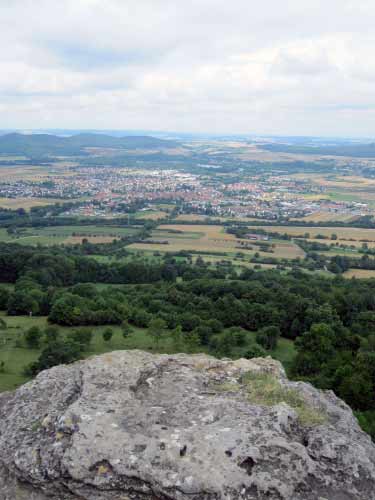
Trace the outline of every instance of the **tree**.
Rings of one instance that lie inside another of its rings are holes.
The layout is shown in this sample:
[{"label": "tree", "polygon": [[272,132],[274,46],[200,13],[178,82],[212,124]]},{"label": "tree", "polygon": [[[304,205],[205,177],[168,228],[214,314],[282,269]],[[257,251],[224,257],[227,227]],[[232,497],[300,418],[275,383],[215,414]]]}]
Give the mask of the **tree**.
[{"label": "tree", "polygon": [[149,333],[153,338],[156,344],[158,345],[160,340],[164,333],[167,326],[165,321],[163,319],[159,318],[155,318],[150,321],[149,326]]},{"label": "tree", "polygon": [[178,325],[172,330],[171,335],[174,350],[178,352],[180,352],[183,348],[183,338],[182,329],[180,325]]},{"label": "tree", "polygon": [[137,309],[133,312],[132,316],[132,320],[135,326],[136,326],[140,328],[147,328],[151,319],[151,315],[148,313],[143,309]]},{"label": "tree", "polygon": [[37,349],[40,347],[40,343],[42,335],[42,333],[38,326],[33,326],[26,331],[24,335],[24,338],[28,348],[33,349]]},{"label": "tree", "polygon": [[92,330],[90,329],[85,328],[81,328],[69,332],[67,338],[79,345],[82,352],[83,351],[88,350],[90,344],[92,340],[93,334]]},{"label": "tree", "polygon": [[199,326],[199,325],[201,321],[199,316],[195,314],[193,314],[189,312],[184,312],[180,317],[180,323],[183,331],[191,331]]},{"label": "tree", "polygon": [[106,328],[103,332],[102,336],[104,341],[107,343],[112,339],[113,335],[113,330],[110,328]]},{"label": "tree", "polygon": [[184,337],[184,341],[188,352],[195,352],[197,348],[201,345],[200,342],[200,338],[196,330],[194,330],[190,332],[185,332]]},{"label": "tree", "polygon": [[247,360],[248,359],[259,357],[264,357],[267,355],[265,351],[259,344],[255,343],[249,347],[244,356]]},{"label": "tree", "polygon": [[218,320],[214,318],[210,319],[205,323],[211,328],[211,329],[213,333],[220,333],[223,329],[223,324]]},{"label": "tree", "polygon": [[201,324],[201,325],[194,329],[192,333],[197,334],[200,341],[199,343],[203,345],[208,345],[209,343],[210,337],[211,337],[213,333],[211,328],[206,324]]},{"label": "tree", "polygon": [[313,324],[308,332],[306,332],[296,340],[295,344],[298,352],[293,364],[293,372],[299,375],[313,375],[318,374],[321,370],[323,365],[329,361],[335,355],[335,350],[333,345],[335,340],[335,334],[332,328],[323,322],[318,324]]},{"label": "tree", "polygon": [[59,330],[57,326],[53,325],[49,325],[44,329],[45,340],[47,343],[52,341],[56,341],[59,335]]},{"label": "tree", "polygon": [[10,293],[8,289],[6,287],[2,286],[0,288],[0,310],[5,310],[7,307],[10,295]]},{"label": "tree", "polygon": [[131,334],[133,331],[131,327],[128,322],[128,321],[125,320],[121,325],[122,333],[124,339],[128,338]]},{"label": "tree", "polygon": [[37,361],[27,366],[25,372],[28,375],[35,375],[41,371],[60,364],[70,363],[81,358],[81,350],[79,344],[69,339],[63,341],[60,339],[46,345],[42,351]]},{"label": "tree", "polygon": [[30,291],[20,290],[14,292],[10,297],[8,303],[8,314],[11,315],[37,314],[39,311],[39,305],[37,301],[30,295]]},{"label": "tree", "polygon": [[256,337],[256,342],[266,350],[274,350],[277,346],[278,339],[280,335],[280,329],[276,326],[269,326],[263,328],[257,332]]},{"label": "tree", "polygon": [[7,325],[5,321],[1,318],[0,319],[0,342],[5,345],[7,342],[7,337],[6,333]]}]

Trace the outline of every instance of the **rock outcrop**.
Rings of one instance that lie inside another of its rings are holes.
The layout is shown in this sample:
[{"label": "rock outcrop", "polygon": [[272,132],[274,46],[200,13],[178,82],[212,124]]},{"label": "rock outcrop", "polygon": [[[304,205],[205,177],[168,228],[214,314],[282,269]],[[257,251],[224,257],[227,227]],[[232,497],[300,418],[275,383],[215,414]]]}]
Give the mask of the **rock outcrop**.
[{"label": "rock outcrop", "polygon": [[[318,391],[308,384],[288,381],[280,364],[270,358],[247,360],[220,360],[204,355],[154,355],[138,351],[119,351],[43,372],[33,381],[21,387],[16,392],[0,394],[0,500],[58,500],[199,499],[368,500],[375,499],[375,447],[368,436],[361,431],[350,409],[331,392]],[[264,404],[262,397],[268,390],[287,395],[296,405],[281,402]],[[252,384],[258,384],[258,394],[253,392]],[[277,386],[268,385],[267,380],[277,381]],[[261,377],[267,382],[259,387]]]}]

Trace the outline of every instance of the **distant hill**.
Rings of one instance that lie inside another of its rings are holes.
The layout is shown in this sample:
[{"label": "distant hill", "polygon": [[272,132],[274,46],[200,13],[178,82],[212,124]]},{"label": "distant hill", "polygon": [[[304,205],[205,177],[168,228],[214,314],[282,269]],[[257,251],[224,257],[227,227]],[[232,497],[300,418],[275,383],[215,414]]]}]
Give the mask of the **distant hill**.
[{"label": "distant hill", "polygon": [[375,143],[370,143],[368,144],[343,144],[330,146],[318,145],[317,146],[290,144],[259,144],[259,148],[265,150],[273,152],[284,153],[330,156],[344,156],[356,158],[375,158]]},{"label": "distant hill", "polygon": [[31,157],[58,156],[78,156],[87,154],[86,148],[108,148],[121,150],[144,149],[156,149],[173,148],[179,145],[177,142],[148,136],[135,136],[117,137],[101,134],[84,133],[67,137],[63,137],[49,134],[29,134],[12,133],[0,136],[0,154],[8,154],[23,155]]}]

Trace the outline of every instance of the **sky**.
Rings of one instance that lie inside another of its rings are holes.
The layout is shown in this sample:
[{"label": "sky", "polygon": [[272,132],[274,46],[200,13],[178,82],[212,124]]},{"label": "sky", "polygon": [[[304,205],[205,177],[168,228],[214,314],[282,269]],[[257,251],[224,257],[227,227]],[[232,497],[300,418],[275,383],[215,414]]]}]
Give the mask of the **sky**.
[{"label": "sky", "polygon": [[375,2],[370,0],[126,0],[0,0],[0,129],[70,128],[75,129],[139,129],[186,132],[375,137]]}]

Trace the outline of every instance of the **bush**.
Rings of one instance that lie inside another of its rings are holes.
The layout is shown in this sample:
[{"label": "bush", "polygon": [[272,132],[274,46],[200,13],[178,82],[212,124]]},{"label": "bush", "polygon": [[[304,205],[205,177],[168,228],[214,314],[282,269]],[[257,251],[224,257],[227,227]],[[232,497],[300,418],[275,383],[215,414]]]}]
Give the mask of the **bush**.
[{"label": "bush", "polygon": [[259,345],[255,343],[249,347],[244,356],[247,360],[248,359],[259,357],[266,357],[267,355],[265,350]]},{"label": "bush", "polygon": [[53,325],[50,325],[46,327],[44,331],[45,340],[47,343],[52,341],[56,341],[59,335],[59,331],[58,327]]},{"label": "bush", "polygon": [[27,347],[31,349],[35,349],[39,348],[42,334],[41,330],[36,326],[34,326],[30,328],[25,332],[24,337]]},{"label": "bush", "polygon": [[37,361],[27,366],[24,372],[25,374],[34,376],[44,369],[47,369],[57,365],[70,363],[81,358],[81,349],[79,344],[69,339],[65,340],[66,341],[59,340],[49,343],[42,351]]},{"label": "bush", "polygon": [[83,351],[87,350],[92,340],[93,334],[92,329],[83,328],[75,330],[69,332],[66,338],[77,344],[80,346],[81,351]]},{"label": "bush", "polygon": [[104,341],[107,342],[108,342],[112,339],[113,335],[113,330],[110,328],[106,328],[103,332],[102,336]]},{"label": "bush", "polygon": [[274,350],[277,346],[278,339],[280,335],[280,331],[278,327],[274,326],[269,326],[263,328],[257,332],[256,336],[256,340],[258,344],[267,350]]},{"label": "bush", "polygon": [[130,337],[128,336],[131,335],[132,331],[133,331],[131,327],[127,321],[123,321],[122,326],[121,324],[122,334],[124,338]]}]

